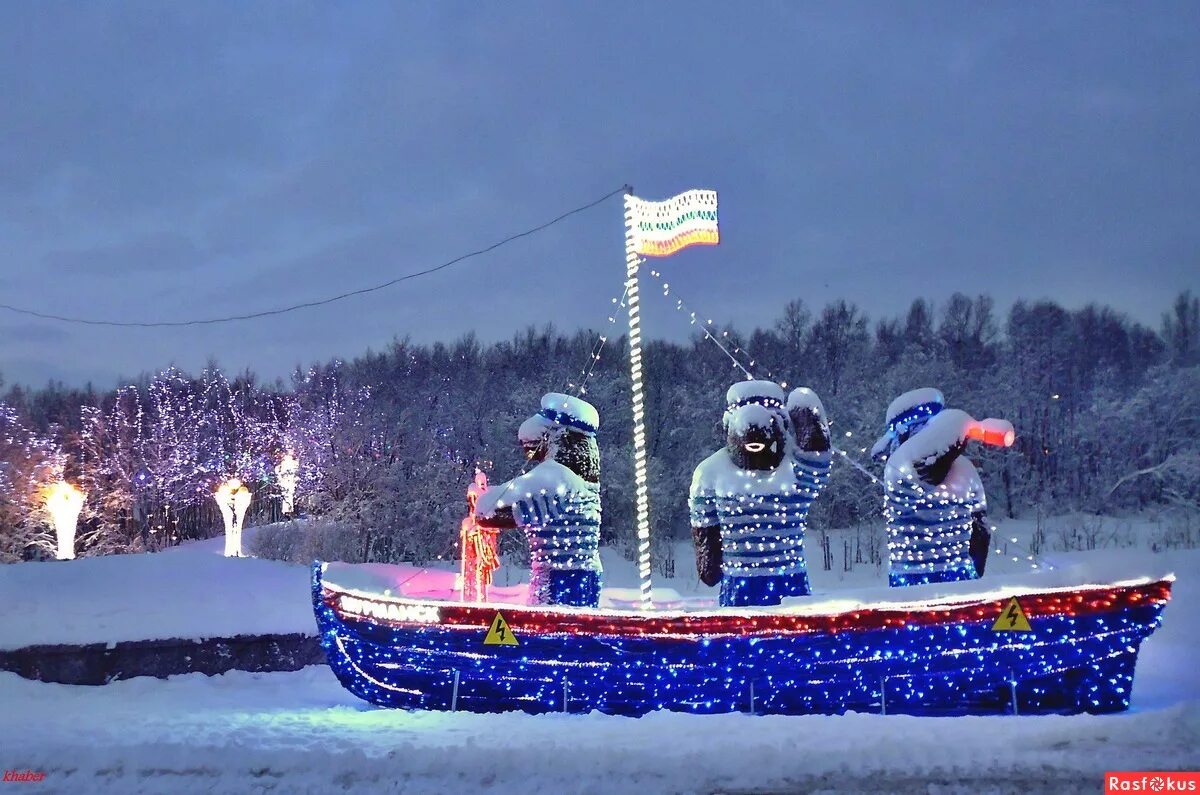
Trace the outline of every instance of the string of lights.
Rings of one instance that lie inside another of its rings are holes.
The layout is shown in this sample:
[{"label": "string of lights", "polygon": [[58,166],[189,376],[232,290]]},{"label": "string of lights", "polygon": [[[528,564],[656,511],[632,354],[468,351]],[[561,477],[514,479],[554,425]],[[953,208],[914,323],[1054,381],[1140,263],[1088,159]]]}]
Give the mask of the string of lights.
[{"label": "string of lights", "polygon": [[853,458],[845,451],[835,446],[831,445],[831,449],[836,453],[843,457],[845,461],[868,478],[877,486],[883,487],[883,483],[880,479],[867,469],[863,465]]},{"label": "string of lights", "polygon": [[633,448],[635,499],[635,519],[638,541],[638,564],[641,608],[647,610],[652,608],[650,515],[642,351],[641,346],[639,269],[641,264],[638,219],[643,203],[636,199],[630,191],[624,198],[627,314],[629,332],[630,384],[631,410],[633,425]]},{"label": "string of lights", "polygon": [[[593,344],[587,361],[580,375],[580,380],[578,384],[568,382],[567,388],[575,391],[576,395],[581,397],[586,394],[586,386],[600,360],[600,355],[608,339],[609,332],[601,332]],[[619,298],[612,298],[611,303],[616,307],[611,315],[606,319],[610,326],[614,325],[622,309],[626,308],[626,297],[628,293],[628,284]]]},{"label": "string of lights", "polygon": [[[712,341],[729,358],[733,365],[742,371],[749,380],[756,377],[748,368],[757,364],[751,353],[735,343],[731,343],[733,353],[728,349],[708,330],[707,326],[712,326],[714,321],[710,318],[700,325],[705,339]],[[834,445],[830,445],[832,450],[843,457],[847,462],[870,479],[873,483],[882,487],[882,481],[843,450]],[[684,300],[676,296],[674,305],[677,311],[685,312],[693,325],[697,322],[697,311],[690,309]],[[651,270],[651,274],[663,282],[663,296],[670,298],[670,285],[662,279],[661,271]],[[744,365],[734,354],[744,354],[749,361],[749,365]],[[766,375],[769,380],[776,380],[774,373],[766,367]],[[729,331],[724,331],[721,336],[728,337]],[[781,387],[787,389],[787,382],[782,382]],[[830,421],[831,426],[835,423]]]},{"label": "string of lights", "polygon": [[[708,327],[715,323],[711,318],[706,318],[700,325],[704,338],[713,342],[749,380],[756,377],[748,368],[757,364],[751,353],[735,343],[731,343],[732,352],[711,333]],[[1010,557],[1015,562],[1019,562],[1023,557],[1033,570],[1044,566],[1049,570],[1055,570],[1055,564],[1044,556],[1035,554],[1020,544],[1017,538],[1009,538],[1005,543],[1011,544],[1024,554]],[[845,450],[831,444],[831,450],[880,488],[885,488],[885,483],[853,457]],[[674,305],[677,311],[687,314],[692,325],[698,323],[698,317],[706,317],[703,313],[688,306],[687,302],[676,294],[674,298]],[[650,273],[662,283],[662,293],[665,298],[671,298],[671,286],[657,269],[651,269]],[[1005,556],[1005,552],[1000,548],[998,528],[991,524],[993,552],[999,556]],[[750,361],[747,367],[735,354],[742,354]],[[769,380],[775,380],[774,373],[767,369],[766,374]],[[730,332],[724,331],[723,336],[728,337]],[[787,384],[782,382],[781,387],[787,388]],[[829,424],[833,427],[835,423],[831,420]],[[852,433],[847,431],[847,437]]]},{"label": "string of lights", "polygon": [[34,310],[0,302],[0,309],[14,313],[46,320],[93,326],[141,328],[181,327],[219,324],[263,318],[326,305],[357,296],[379,291],[409,280],[435,273],[467,260],[491,252],[517,240],[537,234],[569,218],[599,205],[612,197],[626,192],[629,187],[623,186],[590,202],[565,212],[546,222],[506,237],[485,247],[464,254],[432,267],[397,277],[375,285],[345,292],[322,299],[298,303],[278,308],[237,315],[173,321],[115,321],[62,315]]},{"label": "string of lights", "polygon": [[[700,325],[705,338],[713,342],[730,359],[734,366],[741,370],[749,380],[756,377],[748,368],[757,364],[751,353],[735,343],[731,343],[734,352],[730,352],[706,327],[713,325],[713,320],[710,318]],[[842,456],[844,460],[868,478],[876,485],[882,487],[884,483],[845,451],[835,445],[831,445],[832,451]],[[675,305],[676,310],[688,314],[690,321],[693,325],[697,322],[697,311],[690,309],[684,300],[676,296]],[[662,280],[660,271],[651,270],[651,274],[663,282],[663,297],[670,297],[670,284]],[[748,366],[742,364],[735,354],[744,354],[749,361]],[[769,380],[776,380],[774,373],[766,367],[766,375]],[[730,337],[727,330],[722,332],[722,337]],[[782,381],[781,386],[786,389],[788,383]],[[831,419],[830,426],[835,423]]]},{"label": "string of lights", "polygon": [[[1020,543],[1017,537],[1000,538],[998,525],[990,524],[988,526],[991,532],[994,549],[994,553],[999,556],[1005,556],[1005,551],[1001,549],[1000,544],[1010,544],[1023,553],[1023,557],[1031,564],[1031,568],[1036,569],[1043,565],[1049,570],[1054,571],[1057,566],[1051,557],[1043,554],[1036,554]],[[1014,562],[1018,562],[1022,556],[1010,556]]]},{"label": "string of lights", "polygon": [[[705,339],[712,341],[730,360],[733,366],[741,371],[748,381],[755,377],[748,368],[713,335],[709,329],[715,322],[709,317],[706,321],[700,323],[700,328]],[[682,298],[676,297],[675,302],[676,310],[687,314],[691,325],[697,325],[697,312],[690,309]],[[665,298],[670,298],[670,284],[663,279],[661,272],[655,269],[650,269],[650,274],[662,282],[662,293]],[[734,345],[735,352],[741,352],[740,347]],[[750,366],[754,366],[756,361],[750,360]],[[773,375],[768,371],[768,376],[774,381]],[[728,337],[728,331],[724,331],[723,336]],[[783,382],[782,387],[786,388],[787,384]]]}]

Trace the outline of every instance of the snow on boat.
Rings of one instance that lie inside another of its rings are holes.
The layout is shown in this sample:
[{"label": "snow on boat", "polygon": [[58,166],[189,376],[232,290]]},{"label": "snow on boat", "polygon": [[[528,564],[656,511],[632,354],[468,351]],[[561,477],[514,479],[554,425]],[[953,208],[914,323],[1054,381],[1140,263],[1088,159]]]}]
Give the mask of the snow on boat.
[{"label": "snow on boat", "polygon": [[[513,604],[468,604],[406,594],[404,585],[378,590],[355,565],[315,563],[311,591],[321,640],[331,668],[345,687],[368,702],[388,707],[439,710],[605,713],[634,716],[660,709],[701,713],[743,711],[758,714],[836,714],[848,711],[932,715],[1112,712],[1128,708],[1139,646],[1158,626],[1174,577],[1092,585],[1016,585],[1000,590],[979,582],[891,589],[890,598],[866,602],[817,597],[788,600],[782,607],[655,610],[533,607]],[[913,600],[917,592],[937,594]]]}]

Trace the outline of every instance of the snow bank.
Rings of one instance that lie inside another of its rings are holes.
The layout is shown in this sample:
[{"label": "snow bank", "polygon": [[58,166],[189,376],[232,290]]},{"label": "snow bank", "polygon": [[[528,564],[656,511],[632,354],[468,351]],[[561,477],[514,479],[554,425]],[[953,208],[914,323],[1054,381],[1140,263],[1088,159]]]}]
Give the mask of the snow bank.
[{"label": "snow bank", "polygon": [[[0,650],[47,644],[81,644],[173,638],[193,639],[263,634],[316,633],[308,567],[252,558],[224,558],[221,537],[157,553],[0,565]],[[377,593],[392,591],[422,598],[455,599],[456,561],[438,561],[425,566],[367,564],[355,566],[333,565],[345,587]],[[606,607],[632,608],[640,602],[636,565],[611,548],[602,548]],[[689,558],[681,560],[679,579],[658,581],[653,595],[664,608],[683,605],[681,591],[706,594],[691,601],[702,606],[715,604],[715,591],[700,586]],[[492,601],[526,604],[529,570],[505,565],[496,574]],[[676,554],[690,556],[690,544]]]},{"label": "snow bank", "polygon": [[140,554],[16,564],[0,566],[0,650],[43,644],[77,644],[165,638],[229,637],[244,634],[291,633],[316,634],[306,567],[251,558],[227,558],[220,554],[221,538],[156,554]]}]

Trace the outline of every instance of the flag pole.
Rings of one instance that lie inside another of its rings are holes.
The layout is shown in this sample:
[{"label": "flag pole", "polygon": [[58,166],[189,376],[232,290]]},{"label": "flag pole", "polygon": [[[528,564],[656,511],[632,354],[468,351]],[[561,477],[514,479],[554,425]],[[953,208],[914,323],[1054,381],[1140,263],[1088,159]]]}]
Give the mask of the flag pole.
[{"label": "flag pole", "polygon": [[633,426],[634,468],[636,507],[636,523],[638,539],[638,559],[640,582],[640,608],[652,609],[651,587],[651,558],[648,483],[644,406],[643,373],[640,321],[640,305],[638,271],[640,263],[637,240],[633,190],[631,186],[626,186],[624,201],[625,219],[627,313],[629,324],[629,346]]}]

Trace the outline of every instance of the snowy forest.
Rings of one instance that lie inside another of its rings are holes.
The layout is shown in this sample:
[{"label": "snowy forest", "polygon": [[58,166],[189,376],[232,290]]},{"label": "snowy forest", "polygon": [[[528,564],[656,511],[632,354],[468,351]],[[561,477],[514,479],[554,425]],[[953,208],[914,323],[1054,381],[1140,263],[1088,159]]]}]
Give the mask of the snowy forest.
[{"label": "snowy forest", "polygon": [[[110,391],[50,384],[36,391],[11,385],[0,403],[0,561],[44,558],[54,546],[40,498],[47,484],[65,478],[87,493],[77,544],[81,556],[155,549],[221,533],[221,519],[212,496],[218,482],[236,475],[254,492],[247,526],[282,520],[274,466],[288,450],[300,460],[297,504],[306,521],[301,545],[280,554],[293,557],[418,563],[455,556],[467,488],[478,465],[496,480],[513,476],[523,465],[515,430],[547,390],[576,391],[589,368],[584,397],[598,407],[601,419],[603,541],[633,554],[632,453],[628,368],[623,337],[531,327],[500,343],[484,344],[472,335],[428,347],[397,338],[384,350],[295,372],[290,382],[263,382],[252,373],[224,374],[215,361],[198,374],[168,369]],[[953,408],[1013,421],[1019,437],[1011,450],[975,449],[993,516],[1086,512],[1113,514],[1150,510],[1181,511],[1194,529],[1200,508],[1200,300],[1184,292],[1166,310],[1156,330],[1101,305],[1071,311],[1051,302],[1018,302],[1002,317],[988,296],[955,295],[939,306],[918,299],[899,317],[872,319],[846,300],[817,308],[792,300],[772,327],[749,331],[708,325],[711,334],[758,376],[817,390],[830,414],[839,449],[829,488],[813,508],[813,530],[880,525],[880,488],[845,459],[875,470],[866,453],[883,426],[885,408],[893,396],[917,386],[938,386]],[[695,465],[724,442],[719,428],[726,387],[745,376],[704,332],[686,343],[651,341],[646,349],[652,520],[660,566],[670,566],[670,542],[688,537],[686,494]],[[519,556],[524,545],[508,538],[508,554]]]}]

